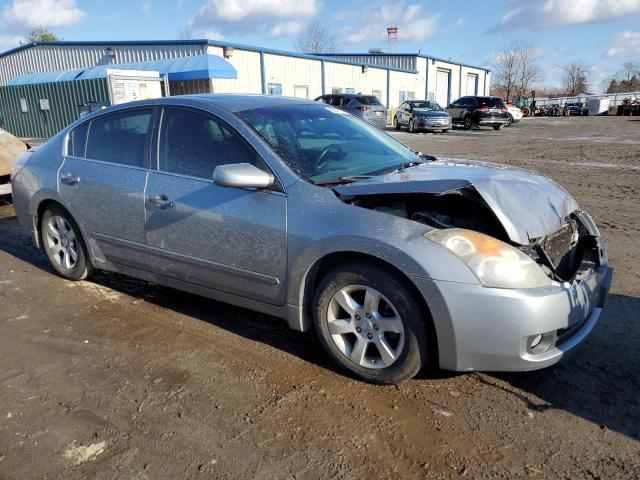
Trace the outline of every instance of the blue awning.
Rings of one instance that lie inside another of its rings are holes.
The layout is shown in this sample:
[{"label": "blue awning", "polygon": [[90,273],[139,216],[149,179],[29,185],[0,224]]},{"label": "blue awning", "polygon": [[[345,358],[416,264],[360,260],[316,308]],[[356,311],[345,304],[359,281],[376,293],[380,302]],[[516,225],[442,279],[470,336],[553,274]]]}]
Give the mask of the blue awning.
[{"label": "blue awning", "polygon": [[157,71],[162,75],[167,75],[170,81],[205,79],[212,78],[237,79],[237,73],[234,67],[225,59],[216,55],[204,54],[195,56],[119,64],[110,64],[87,68],[74,69],[62,71],[45,72],[26,74],[11,79],[7,85],[16,85],[35,84],[101,78],[106,78],[108,69],[123,70]]}]

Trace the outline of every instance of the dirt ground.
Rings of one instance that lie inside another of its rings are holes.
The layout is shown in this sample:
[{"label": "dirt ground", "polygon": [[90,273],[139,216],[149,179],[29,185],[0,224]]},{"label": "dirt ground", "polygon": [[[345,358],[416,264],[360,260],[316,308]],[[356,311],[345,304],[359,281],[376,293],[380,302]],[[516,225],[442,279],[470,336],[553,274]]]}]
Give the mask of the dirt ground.
[{"label": "dirt ground", "polygon": [[397,387],[380,387],[358,382],[336,371],[312,335],[290,332],[280,320],[112,274],[99,274],[90,282],[70,283],[54,275],[43,254],[36,252],[8,206],[0,207],[0,479],[127,479],[248,478],[267,479],[523,478],[542,479],[640,479],[640,300],[640,122],[631,117],[612,118],[528,119],[503,131],[453,132],[445,135],[392,133],[405,143],[425,153],[490,160],[535,169],[562,183],[595,217],[608,243],[610,260],[616,270],[612,292],[599,325],[581,348],[559,365],[543,371],[513,374],[424,374]]}]

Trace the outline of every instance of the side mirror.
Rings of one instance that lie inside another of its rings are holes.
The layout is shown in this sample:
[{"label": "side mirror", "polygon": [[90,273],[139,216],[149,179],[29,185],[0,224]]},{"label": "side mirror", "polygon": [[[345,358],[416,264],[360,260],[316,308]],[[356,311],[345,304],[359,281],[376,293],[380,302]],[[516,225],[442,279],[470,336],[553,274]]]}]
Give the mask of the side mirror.
[{"label": "side mirror", "polygon": [[255,166],[248,163],[239,163],[235,164],[229,164],[217,166],[214,171],[213,176],[213,180],[215,184],[226,187],[243,188],[255,188],[262,189],[267,188],[273,184],[275,180],[273,175],[260,169]]}]

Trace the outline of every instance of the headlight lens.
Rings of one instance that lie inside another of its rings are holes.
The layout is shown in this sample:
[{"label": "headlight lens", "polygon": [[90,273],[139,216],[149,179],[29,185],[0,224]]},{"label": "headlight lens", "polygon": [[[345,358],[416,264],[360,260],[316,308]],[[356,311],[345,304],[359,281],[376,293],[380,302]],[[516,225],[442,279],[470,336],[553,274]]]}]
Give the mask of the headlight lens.
[{"label": "headlight lens", "polygon": [[551,285],[552,281],[532,259],[517,249],[499,240],[471,230],[453,228],[449,229],[435,230],[426,233],[425,237],[440,244],[454,253],[466,264],[482,284],[488,287],[501,288],[536,288]]}]

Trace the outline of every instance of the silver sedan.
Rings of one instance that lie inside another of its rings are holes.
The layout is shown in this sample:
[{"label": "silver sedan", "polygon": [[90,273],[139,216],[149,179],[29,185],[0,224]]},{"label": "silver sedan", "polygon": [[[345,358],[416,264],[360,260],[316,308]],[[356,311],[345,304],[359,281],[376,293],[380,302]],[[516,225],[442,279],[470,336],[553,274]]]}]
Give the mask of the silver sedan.
[{"label": "silver sedan", "polygon": [[598,320],[611,279],[604,243],[593,220],[564,189],[539,174],[504,166],[420,155],[363,121],[325,104],[278,97],[238,95],[179,96],[121,105],[84,117],[17,161],[12,176],[15,208],[22,225],[31,231],[36,246],[44,249],[55,271],[68,280],[85,280],[97,269],[114,271],[281,317],[295,330],[315,329],[322,345],[337,364],[359,378],[378,383],[395,383],[411,377],[426,365],[454,371],[539,369],[557,362],[588,335]]}]

